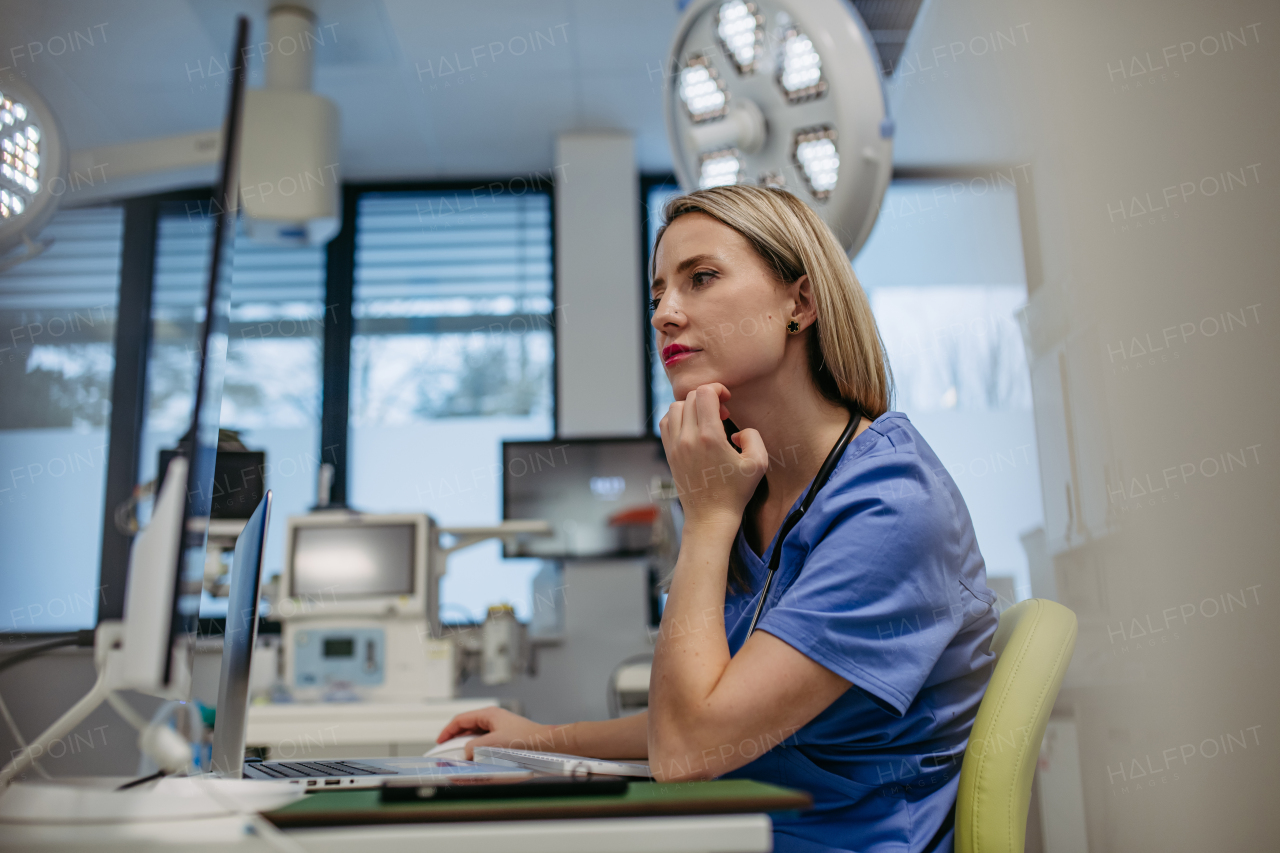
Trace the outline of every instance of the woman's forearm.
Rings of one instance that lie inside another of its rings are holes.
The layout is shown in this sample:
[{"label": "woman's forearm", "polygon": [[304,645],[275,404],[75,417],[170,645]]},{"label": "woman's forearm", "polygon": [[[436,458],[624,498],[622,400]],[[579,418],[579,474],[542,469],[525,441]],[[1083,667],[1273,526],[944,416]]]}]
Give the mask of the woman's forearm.
[{"label": "woman's forearm", "polygon": [[698,729],[708,699],[731,660],[723,619],[728,557],[737,528],[732,519],[686,528],[655,651],[650,691],[648,750],[650,762],[686,761],[686,753],[703,739]]},{"label": "woman's forearm", "polygon": [[624,759],[647,760],[647,711],[636,714],[606,721],[584,721],[555,727],[554,737],[556,744],[561,744],[560,751],[576,755],[605,759]]}]

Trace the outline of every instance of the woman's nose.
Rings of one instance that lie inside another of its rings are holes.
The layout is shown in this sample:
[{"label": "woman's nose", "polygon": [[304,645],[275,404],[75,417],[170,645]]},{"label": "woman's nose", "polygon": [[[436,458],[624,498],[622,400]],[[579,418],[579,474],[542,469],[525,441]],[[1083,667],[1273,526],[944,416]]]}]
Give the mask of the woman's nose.
[{"label": "woman's nose", "polygon": [[681,328],[685,324],[686,318],[677,303],[677,298],[665,294],[660,300],[651,319],[651,325],[658,331]]}]

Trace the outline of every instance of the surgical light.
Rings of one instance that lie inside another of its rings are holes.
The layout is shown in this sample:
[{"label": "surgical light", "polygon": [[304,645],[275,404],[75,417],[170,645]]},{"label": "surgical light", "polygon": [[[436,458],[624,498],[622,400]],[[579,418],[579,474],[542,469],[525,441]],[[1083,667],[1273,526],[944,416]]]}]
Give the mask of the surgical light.
[{"label": "surgical light", "polygon": [[678,24],[669,55],[664,105],[675,174],[685,190],[743,182],[788,190],[802,198],[824,219],[850,254],[856,254],[870,232],[891,173],[893,121],[889,118],[875,45],[854,6],[846,0],[691,0]]},{"label": "surgical light", "polygon": [[40,97],[22,81],[12,79],[0,88],[0,219],[0,254],[6,253],[15,246],[25,242],[29,246],[23,258],[0,261],[0,269],[38,253],[41,249],[33,240],[56,210],[60,196],[66,188],[67,153],[54,117]]}]

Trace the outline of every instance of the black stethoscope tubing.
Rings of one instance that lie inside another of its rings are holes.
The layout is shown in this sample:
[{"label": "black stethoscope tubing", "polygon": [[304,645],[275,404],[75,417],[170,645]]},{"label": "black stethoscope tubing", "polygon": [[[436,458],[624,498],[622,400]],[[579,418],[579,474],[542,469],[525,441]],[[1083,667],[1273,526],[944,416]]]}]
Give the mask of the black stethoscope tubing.
[{"label": "black stethoscope tubing", "polygon": [[747,639],[751,636],[761,615],[774,576],[780,564],[781,554],[785,538],[802,518],[820,490],[826,483],[853,437],[862,416],[860,412],[854,411],[843,433],[826,458],[814,479],[801,505],[786,518],[777,535],[775,546],[770,558],[766,580],[747,632]]}]

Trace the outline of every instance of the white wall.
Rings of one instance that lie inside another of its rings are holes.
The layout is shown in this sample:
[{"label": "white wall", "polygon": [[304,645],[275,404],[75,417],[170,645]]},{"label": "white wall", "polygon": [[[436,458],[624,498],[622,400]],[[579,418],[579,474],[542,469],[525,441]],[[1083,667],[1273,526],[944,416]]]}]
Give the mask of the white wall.
[{"label": "white wall", "polygon": [[[889,88],[899,128],[896,152],[900,165],[1027,164],[1034,240],[1044,267],[1030,274],[1028,328],[1047,545],[1059,599],[1080,617],[1079,641],[1058,708],[1074,720],[1088,850],[1267,849],[1280,832],[1280,813],[1274,809],[1275,724],[1280,688],[1271,663],[1280,647],[1280,624],[1272,614],[1280,526],[1275,524],[1280,401],[1274,390],[1280,339],[1272,329],[1280,251],[1275,240],[1280,122],[1275,100],[1280,60],[1271,43],[1280,28],[1280,9],[1274,3],[1149,0],[1071,3],[957,0],[927,5],[905,53],[917,66]],[[1057,815],[1045,815],[1045,831],[1063,831]]]}]

